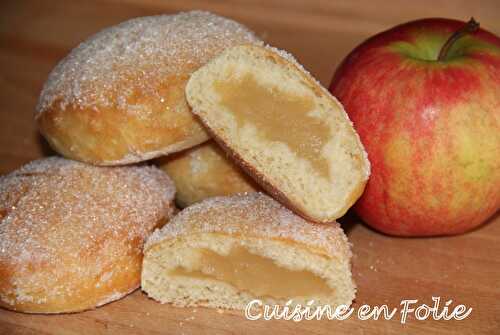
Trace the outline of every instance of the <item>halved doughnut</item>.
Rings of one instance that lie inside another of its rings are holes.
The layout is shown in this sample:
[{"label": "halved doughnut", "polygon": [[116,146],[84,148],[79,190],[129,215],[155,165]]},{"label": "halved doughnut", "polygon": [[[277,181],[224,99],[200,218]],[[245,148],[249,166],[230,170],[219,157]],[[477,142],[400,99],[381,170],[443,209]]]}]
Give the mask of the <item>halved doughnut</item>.
[{"label": "halved doughnut", "polygon": [[296,215],[263,193],[252,193],[247,195],[211,198],[183,210],[167,225],[153,234],[146,243],[142,277],[142,289],[151,297],[163,303],[172,303],[179,306],[201,306],[242,309],[253,299],[260,299],[267,304],[285,304],[290,298],[296,303],[305,303],[313,299],[315,304],[350,305],[355,295],[355,285],[352,279],[350,267],[351,251],[346,237],[337,223],[327,224],[313,224]]},{"label": "halved doughnut", "polygon": [[359,138],[341,104],[315,80],[289,55],[268,47],[245,45],[228,49],[193,74],[186,87],[187,101],[221,146],[273,196],[306,218],[318,222],[330,222],[343,215],[362,193],[369,175],[370,168],[366,153]]}]

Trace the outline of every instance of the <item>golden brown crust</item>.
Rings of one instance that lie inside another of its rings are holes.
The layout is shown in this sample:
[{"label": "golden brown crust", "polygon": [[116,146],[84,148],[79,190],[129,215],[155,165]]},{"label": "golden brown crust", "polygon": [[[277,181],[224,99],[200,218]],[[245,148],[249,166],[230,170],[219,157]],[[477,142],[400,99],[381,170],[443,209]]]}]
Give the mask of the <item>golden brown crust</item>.
[{"label": "golden brown crust", "polygon": [[36,119],[41,132],[55,150],[70,158],[98,165],[118,165],[142,161],[185,149],[206,141],[208,136],[198,120],[192,115],[185,99],[184,88],[191,73],[227,47],[244,43],[261,43],[252,32],[234,21],[205,12],[194,12],[133,19],[98,33],[76,48],[54,68],[43,89],[37,109]]},{"label": "golden brown crust", "polygon": [[[121,165],[145,160],[194,146],[207,140],[208,136],[201,124],[191,112],[184,98],[184,88],[187,81],[187,76],[173,76],[166,79],[167,85],[158,89],[159,94],[163,96],[163,100],[149,98],[147,95],[138,93],[128,100],[129,104],[140,106],[142,113],[128,113],[117,106],[107,107],[101,106],[98,113],[92,108],[84,108],[69,104],[62,109],[61,102],[56,101],[36,118],[40,131],[54,149],[69,158],[97,165]],[[118,91],[127,89],[127,82],[117,87]]]},{"label": "golden brown crust", "polygon": [[160,227],[172,216],[174,186],[165,174],[152,167],[131,167],[101,168],[54,157],[33,162],[10,174],[0,178],[0,306],[13,310],[31,313],[51,313],[74,312],[93,308],[120,298],[137,288],[140,282],[143,243],[155,227]]},{"label": "golden brown crust", "polygon": [[229,159],[223,150],[213,141],[210,141],[182,152],[177,153],[157,160],[157,165],[170,176],[176,185],[176,203],[182,207],[186,207],[192,204],[211,197],[218,196],[226,196],[255,191],[259,188],[257,184]]}]

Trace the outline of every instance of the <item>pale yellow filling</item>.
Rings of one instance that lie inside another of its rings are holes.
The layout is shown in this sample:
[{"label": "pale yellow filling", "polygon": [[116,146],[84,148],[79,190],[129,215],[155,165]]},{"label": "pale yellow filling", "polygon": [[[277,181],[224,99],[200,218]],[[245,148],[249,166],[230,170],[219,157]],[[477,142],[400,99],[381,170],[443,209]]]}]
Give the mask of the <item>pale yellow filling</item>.
[{"label": "pale yellow filling", "polygon": [[298,156],[309,161],[315,170],[321,175],[328,178],[329,174],[329,167],[328,162],[321,154],[321,150],[330,136],[330,130],[323,120],[308,114],[316,108],[312,97],[295,95],[281,91],[276,88],[263,87],[251,74],[246,74],[241,79],[218,81],[214,83],[214,89],[219,96],[221,105],[230,110],[240,128],[249,123],[255,126],[261,136],[270,141],[277,141],[285,144]]},{"label": "pale yellow filling", "polygon": [[222,255],[207,249],[196,249],[192,251],[197,254],[197,261],[186,267],[177,267],[171,271],[169,275],[206,279],[215,279],[231,285],[240,291],[245,291],[256,297],[269,297],[277,299],[286,299],[296,297],[306,297],[326,295],[331,295],[333,290],[327,284],[325,280],[309,271],[295,271],[278,266],[273,260],[252,253],[243,247],[232,248],[228,255]]}]

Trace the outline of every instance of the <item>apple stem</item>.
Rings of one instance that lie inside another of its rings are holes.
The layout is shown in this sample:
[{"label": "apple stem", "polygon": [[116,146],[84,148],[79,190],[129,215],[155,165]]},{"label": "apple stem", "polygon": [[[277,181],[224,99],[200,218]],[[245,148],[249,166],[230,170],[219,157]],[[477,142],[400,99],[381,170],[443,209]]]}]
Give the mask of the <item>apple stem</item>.
[{"label": "apple stem", "polygon": [[479,28],[480,25],[472,16],[471,19],[462,27],[456,31],[450,36],[441,49],[437,61],[441,61],[445,60],[449,51],[451,47],[457,40],[466,35],[472,33],[476,32]]}]

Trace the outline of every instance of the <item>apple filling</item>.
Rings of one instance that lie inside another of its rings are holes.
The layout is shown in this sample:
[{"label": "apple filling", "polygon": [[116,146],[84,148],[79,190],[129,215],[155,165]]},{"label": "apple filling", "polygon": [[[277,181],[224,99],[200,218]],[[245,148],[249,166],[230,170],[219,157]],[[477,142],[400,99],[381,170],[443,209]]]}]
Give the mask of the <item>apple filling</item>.
[{"label": "apple filling", "polygon": [[314,110],[315,104],[312,97],[294,95],[280,90],[274,87],[266,87],[258,83],[252,74],[246,74],[241,79],[220,81],[214,83],[214,89],[219,96],[221,104],[233,113],[239,128],[250,122],[266,140],[284,143],[298,156],[309,161],[315,170],[321,175],[327,178],[329,177],[329,168],[328,161],[321,155],[321,149],[330,135],[330,129],[321,119],[310,115]]},{"label": "apple filling", "polygon": [[294,271],[277,265],[273,260],[252,253],[243,247],[235,247],[226,255],[221,255],[208,249],[194,249],[196,261],[192,262],[189,267],[178,267],[170,271],[170,275],[206,279],[212,279],[224,282],[231,285],[240,291],[245,291],[257,297],[269,297],[277,299],[284,299],[296,297],[306,297],[326,295],[331,295],[333,290],[328,285],[325,280],[309,271],[301,270]]}]

